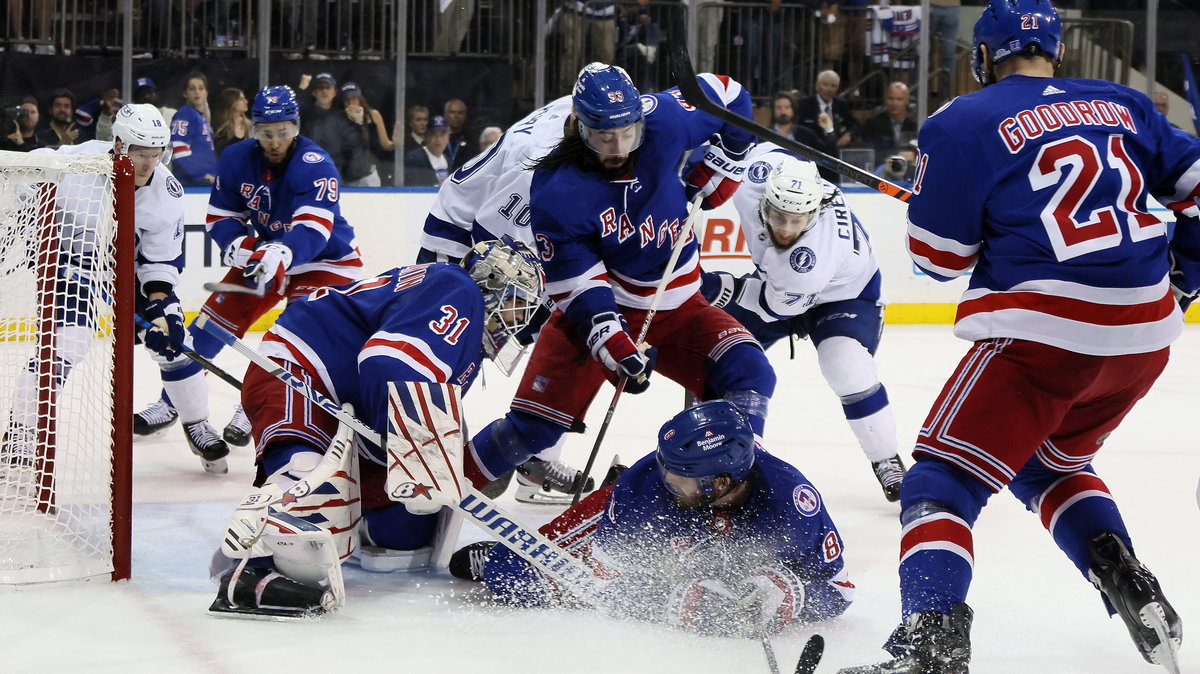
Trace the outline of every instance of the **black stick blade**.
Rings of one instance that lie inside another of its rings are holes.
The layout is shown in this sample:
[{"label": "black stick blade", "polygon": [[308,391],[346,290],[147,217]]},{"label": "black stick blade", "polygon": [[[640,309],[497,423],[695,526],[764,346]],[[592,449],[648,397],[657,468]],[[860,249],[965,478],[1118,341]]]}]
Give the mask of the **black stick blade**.
[{"label": "black stick blade", "polygon": [[822,658],[824,649],[824,640],[822,636],[818,634],[814,634],[808,640],[797,663],[795,670],[795,674],[814,674],[815,671]]}]

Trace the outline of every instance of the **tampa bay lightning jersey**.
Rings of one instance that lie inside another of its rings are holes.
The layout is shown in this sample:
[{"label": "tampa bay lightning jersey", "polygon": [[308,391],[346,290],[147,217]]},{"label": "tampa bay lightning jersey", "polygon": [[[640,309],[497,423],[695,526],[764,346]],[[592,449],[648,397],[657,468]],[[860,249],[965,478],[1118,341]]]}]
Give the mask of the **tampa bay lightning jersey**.
[{"label": "tampa bay lightning jersey", "polygon": [[761,449],[756,449],[754,466],[748,476],[752,494],[742,507],[722,509],[680,507],[662,484],[654,453],[642,458],[620,476],[598,520],[592,540],[591,555],[601,577],[648,575],[668,587],[695,578],[718,578],[736,584],[757,567],[784,564],[804,580],[807,589],[803,617],[810,620],[837,615],[852,601],[854,587],[849,581],[843,557],[843,542],[819,492],[797,468]]},{"label": "tampa bay lightning jersey", "polygon": [[[139,290],[152,281],[165,282],[173,288],[177,285],[183,265],[183,232],[184,210],[182,185],[163,164],[158,164],[147,185],[136,189],[134,193],[136,274]],[[97,209],[105,198],[112,199],[106,187],[107,177],[69,174],[57,191],[63,214],[75,214],[72,221],[63,223],[62,241],[68,245],[87,248],[93,246],[96,226],[88,218],[99,217]],[[84,155],[109,154],[113,149],[113,142],[92,140],[76,145],[65,145],[55,149],[42,148],[32,152]]]},{"label": "tampa bay lightning jersey", "polygon": [[[719,132],[732,147],[750,142],[752,136],[692,107],[676,90],[642,96],[645,128],[644,138],[631,173],[613,181],[570,164],[533,172],[531,191],[532,227],[545,270],[549,297],[577,324],[585,324],[597,313],[616,310],[618,306],[647,309],[665,271],[677,236],[687,237],[660,304],[662,311],[677,308],[700,288],[699,252],[692,231],[682,232],[689,206],[677,169],[685,154]],[[733,112],[748,117],[753,116],[749,95],[736,80],[704,73],[697,78],[709,97]]]},{"label": "tampa bay lightning jersey", "polygon": [[[405,381],[446,382],[460,385],[465,393],[477,375],[482,358],[484,301],[482,292],[466,271],[456,264],[434,263],[392,269],[376,277],[341,286],[320,288],[302,300],[291,302],[265,336],[258,350],[263,354],[299,364],[322,383],[337,403],[353,403],[356,415],[383,436],[387,428],[387,383]],[[386,461],[382,449],[364,442],[363,456],[383,465]]]},{"label": "tampa bay lightning jersey", "polygon": [[747,278],[740,295],[731,300],[768,323],[803,314],[812,306],[856,298],[883,303],[880,271],[870,240],[858,219],[848,206],[840,190],[821,179],[829,203],[821,208],[816,223],[785,250],[773,245],[760,216],[760,204],[765,193],[767,177],[786,157],[800,158],[771,143],[763,143],[752,149],[747,161],[747,178],[732,197],[756,272]]},{"label": "tampa bay lightning jersey", "polygon": [[1145,95],[1123,86],[1100,80],[1043,78],[1013,75],[976,92],[957,98],[929,118],[919,133],[920,152],[909,210],[908,249],[920,269],[941,280],[974,271],[959,305],[954,334],[969,340],[1003,337],[1027,339],[1084,354],[1109,355],[1154,351],[1168,345],[1181,332],[1181,318],[1168,286],[1167,225],[1146,209],[1148,193],[1173,210],[1195,216],[1200,172],[1200,140],[1172,128]]},{"label": "tampa bay lightning jersey", "polygon": [[535,111],[509,128],[489,150],[457,169],[441,186],[424,226],[419,246],[440,256],[458,259],[463,257],[473,243],[509,236],[534,248],[529,209],[529,192],[532,173],[529,169],[534,162],[548,153],[562,140],[564,124],[572,109],[571,96],[564,96]]},{"label": "tampa bay lightning jersey", "polygon": [[215,176],[219,168],[210,126],[201,113],[188,105],[183,105],[175,114],[171,122],[172,159],[174,170],[180,179],[188,185],[202,185],[207,184],[204,178],[206,174]]},{"label": "tampa bay lightning jersey", "polygon": [[328,271],[354,277],[362,265],[353,229],[341,215],[339,201],[339,174],[329,155],[313,141],[299,135],[292,153],[285,165],[273,167],[268,164],[254,138],[239,141],[225,149],[208,207],[207,226],[211,238],[224,250],[236,238],[244,235],[254,237],[261,241],[282,241],[293,251],[293,262],[286,273],[293,275],[317,270]]}]

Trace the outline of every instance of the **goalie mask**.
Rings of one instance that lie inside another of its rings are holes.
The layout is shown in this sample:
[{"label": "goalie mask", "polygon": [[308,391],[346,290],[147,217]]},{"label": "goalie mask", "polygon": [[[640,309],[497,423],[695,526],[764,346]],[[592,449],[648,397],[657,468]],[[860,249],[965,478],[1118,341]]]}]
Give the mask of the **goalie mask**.
[{"label": "goalie mask", "polygon": [[511,361],[496,357],[509,342],[516,346],[516,335],[530,324],[543,299],[545,288],[544,274],[535,254],[523,244],[506,235],[500,240],[484,241],[475,245],[463,260],[463,265],[484,295],[484,327],[483,348],[488,357],[497,363],[506,374],[511,374],[522,350],[519,346]]},{"label": "goalie mask", "polygon": [[814,163],[788,157],[783,160],[768,176],[764,195],[760,203],[760,218],[767,230],[773,244],[777,247],[786,249],[792,245],[817,222],[825,191],[823,182]]},{"label": "goalie mask", "polygon": [[754,432],[746,415],[727,400],[713,400],[688,408],[665,423],[659,431],[656,461],[664,486],[676,496],[686,496],[668,477],[673,476],[695,479],[702,495],[710,498],[714,496],[714,478],[725,473],[735,481],[745,479],[754,463]]},{"label": "goalie mask", "polygon": [[121,107],[116,113],[112,128],[114,139],[122,142],[122,153],[128,154],[131,145],[149,148],[158,148],[162,149],[161,163],[165,165],[169,163],[172,154],[168,149],[170,145],[170,131],[159,110],[151,104],[128,104]]}]

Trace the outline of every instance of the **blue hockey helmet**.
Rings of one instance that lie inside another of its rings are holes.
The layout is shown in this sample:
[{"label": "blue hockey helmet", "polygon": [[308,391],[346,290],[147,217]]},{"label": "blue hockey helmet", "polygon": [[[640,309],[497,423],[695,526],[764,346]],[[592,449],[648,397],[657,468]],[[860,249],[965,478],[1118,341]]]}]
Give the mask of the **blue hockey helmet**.
[{"label": "blue hockey helmet", "polygon": [[595,62],[584,67],[580,72],[573,91],[572,100],[580,134],[587,145],[602,155],[626,154],[638,148],[642,142],[643,122],[643,109],[640,94],[625,70],[618,66]]},{"label": "blue hockey helmet", "polygon": [[725,473],[735,480],[745,479],[754,463],[754,432],[746,415],[727,400],[712,400],[686,409],[669,420],[659,429],[656,459],[660,474],[665,483],[667,473],[696,479],[705,493],[711,493],[713,478]]},{"label": "blue hockey helmet", "polygon": [[299,106],[295,92],[288,86],[284,85],[264,86],[256,95],[250,110],[252,121],[256,124],[289,121],[299,122]]},{"label": "blue hockey helmet", "polygon": [[976,80],[985,86],[994,80],[985,72],[981,46],[986,44],[992,64],[999,63],[1023,50],[1030,44],[1036,44],[1040,50],[1057,62],[1061,61],[1064,47],[1061,41],[1062,27],[1059,15],[1050,0],[990,0],[974,27],[972,61],[972,71]]},{"label": "blue hockey helmet", "polygon": [[505,234],[501,239],[478,242],[463,259],[462,265],[484,294],[484,352],[508,375],[515,366],[519,350],[510,362],[496,358],[501,349],[516,337],[517,333],[529,326],[544,299],[545,276],[537,256],[524,244]]}]

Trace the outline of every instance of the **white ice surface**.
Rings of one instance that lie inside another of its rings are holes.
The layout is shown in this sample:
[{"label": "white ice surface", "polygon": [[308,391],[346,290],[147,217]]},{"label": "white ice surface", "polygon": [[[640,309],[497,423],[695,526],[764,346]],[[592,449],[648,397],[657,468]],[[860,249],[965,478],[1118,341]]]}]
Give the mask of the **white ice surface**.
[{"label": "white ice surface", "polygon": [[[355,671],[507,674],[530,672],[768,672],[757,642],[699,638],[644,624],[623,624],[589,613],[505,609],[481,604],[476,587],[441,574],[381,575],[346,567],[348,602],[340,613],[312,623],[277,623],[211,618],[205,611],[215,592],[205,570],[232,507],[247,489],[252,471],[250,449],[234,449],[228,476],[204,475],[176,426],[159,437],[136,443],[133,581],[0,588],[0,672],[152,672]],[[1079,674],[1165,671],[1142,661],[1119,620],[1107,618],[1097,594],[1065,559],[1036,519],[1005,492],[992,500],[975,527],[976,576],[968,601],[975,609],[973,674]],[[827,654],[819,673],[882,659],[880,645],[898,621],[898,506],[886,503],[832,395],[819,374],[811,344],[802,341],[792,362],[786,345],[777,345],[770,354],[780,379],[767,432],[767,448],[799,466],[817,484],[845,540],[851,578],[858,587],[857,601],[841,619],[775,638],[783,672],[790,673],[805,639],[814,629],[826,636]],[[1120,503],[1141,559],[1154,571],[1187,625],[1200,616],[1200,585],[1194,584],[1200,549],[1196,489],[1200,463],[1192,421],[1200,405],[1200,329],[1189,325],[1159,383],[1106,444],[1095,464]],[[934,396],[968,345],[951,337],[949,326],[890,326],[886,330],[878,361],[897,416],[902,447],[910,444]],[[652,448],[654,430],[682,404],[680,388],[660,378],[644,396],[623,396],[597,461],[599,474],[616,451],[629,463]],[[471,428],[478,428],[505,411],[515,385],[489,366],[466,400]],[[568,443],[565,458],[582,467],[612,395],[606,386],[591,408],[591,432]],[[153,400],[158,374],[149,358],[138,351],[136,406]],[[213,423],[223,426],[237,397],[231,388],[211,377]],[[515,511],[539,525],[558,512],[545,506],[514,506]],[[1182,671],[1200,673],[1200,645],[1184,642]],[[239,375],[246,364],[228,349],[216,361]],[[484,536],[469,526],[462,534],[463,544]],[[1005,424],[1003,400],[998,400],[996,422]]]}]

